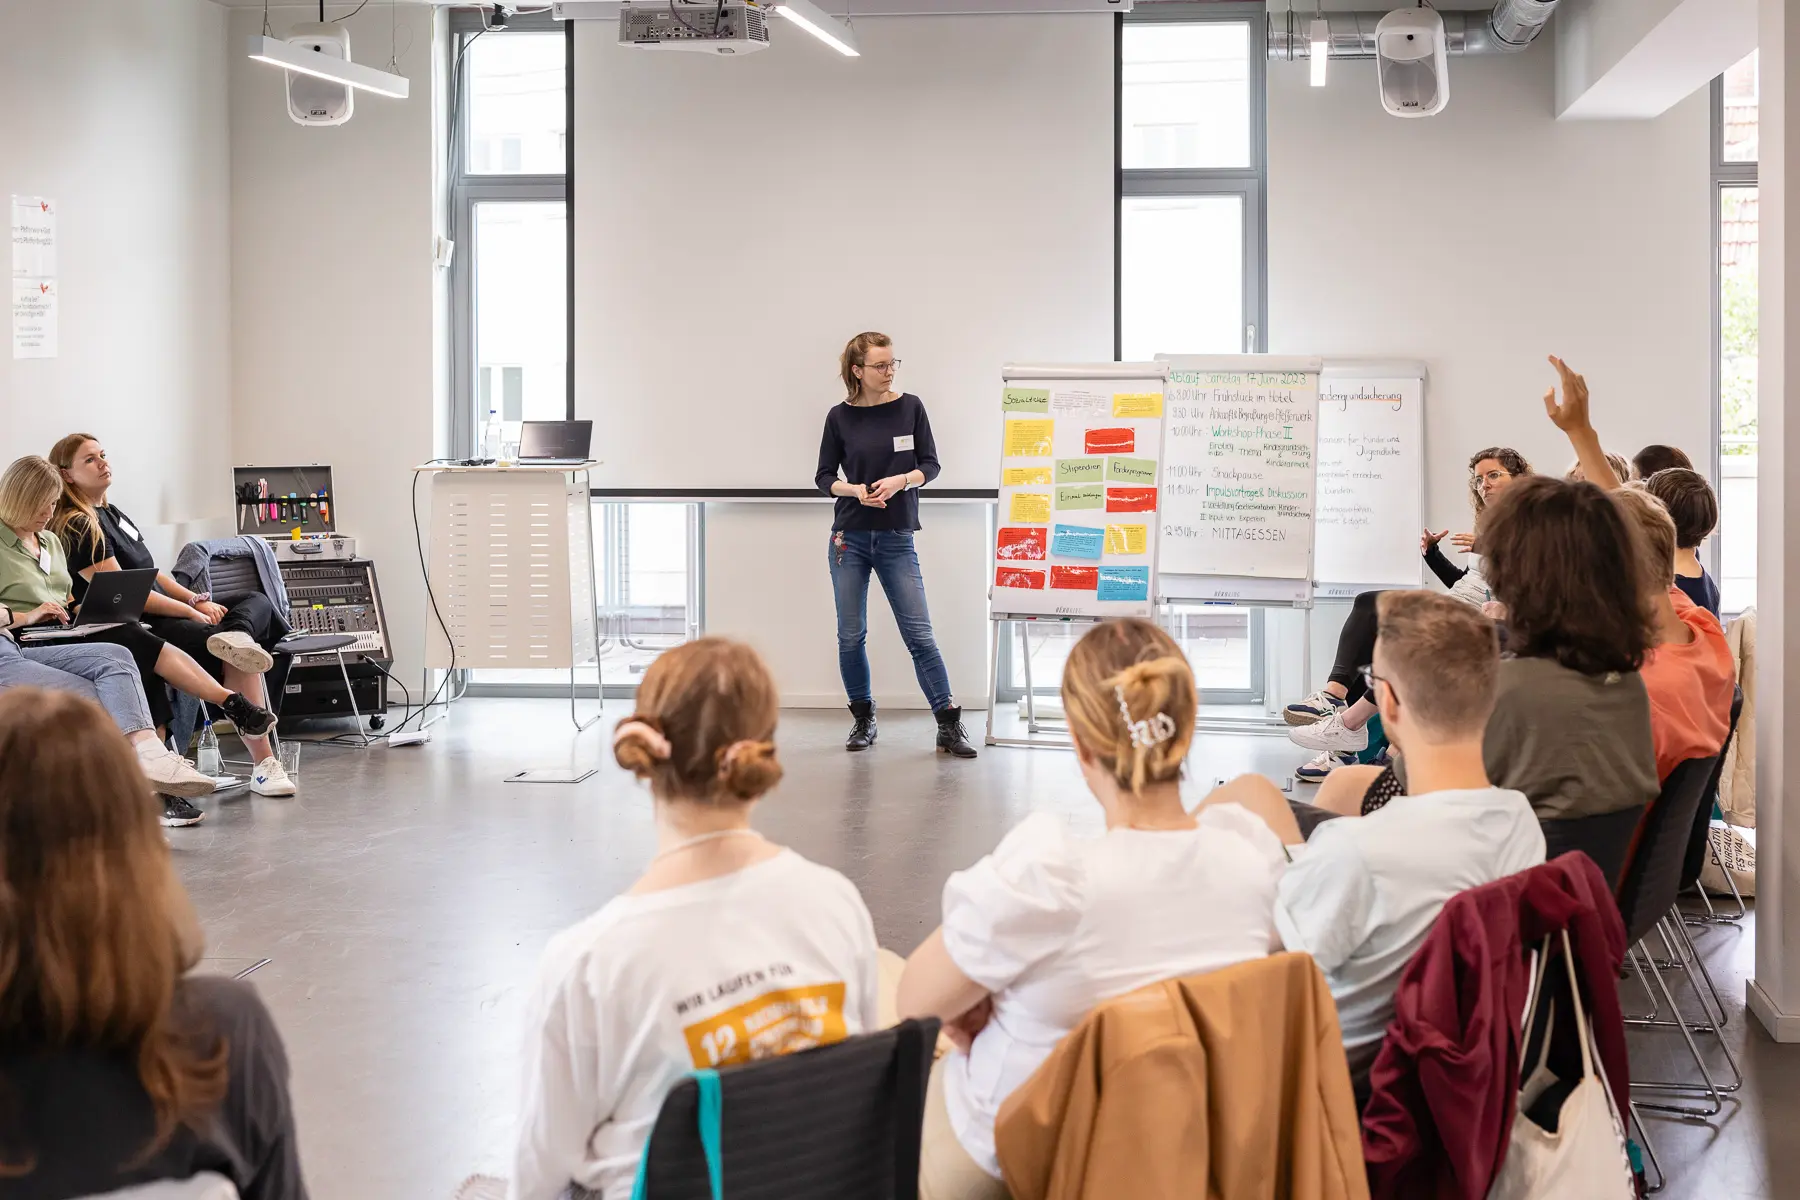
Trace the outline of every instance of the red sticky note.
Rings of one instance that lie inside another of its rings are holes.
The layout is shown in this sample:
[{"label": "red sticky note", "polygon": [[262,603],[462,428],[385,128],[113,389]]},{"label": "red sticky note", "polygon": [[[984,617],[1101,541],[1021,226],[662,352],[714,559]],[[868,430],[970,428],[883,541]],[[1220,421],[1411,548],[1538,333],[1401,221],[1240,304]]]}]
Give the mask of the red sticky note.
[{"label": "red sticky note", "polygon": [[1156,504],[1156,488],[1107,488],[1106,493],[1106,512],[1143,512],[1154,511]]},{"label": "red sticky note", "polygon": [[998,530],[996,557],[1002,560],[1044,560],[1048,555],[1048,531],[1046,527],[1003,527]]},{"label": "red sticky note", "polygon": [[1133,453],[1135,448],[1135,434],[1133,429],[1128,428],[1113,428],[1091,429],[1085,432],[1085,453],[1091,455],[1102,454]]},{"label": "red sticky note", "polygon": [[1045,589],[1045,573],[1041,570],[1035,570],[1007,567],[997,568],[995,582],[997,587],[1006,588],[1041,590]]},{"label": "red sticky note", "polygon": [[1058,590],[1097,591],[1099,567],[1092,567],[1055,565],[1051,567],[1050,588]]}]

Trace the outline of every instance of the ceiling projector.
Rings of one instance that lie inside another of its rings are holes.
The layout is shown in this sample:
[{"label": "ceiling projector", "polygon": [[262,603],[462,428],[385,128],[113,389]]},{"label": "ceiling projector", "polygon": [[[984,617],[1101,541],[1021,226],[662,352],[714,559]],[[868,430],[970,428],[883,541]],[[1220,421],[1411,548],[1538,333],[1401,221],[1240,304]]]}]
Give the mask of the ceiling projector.
[{"label": "ceiling projector", "polygon": [[1382,18],[1376,28],[1375,45],[1380,99],[1387,113],[1402,117],[1426,117],[1442,111],[1448,101],[1447,46],[1443,18],[1433,9],[1420,7],[1391,11]]},{"label": "ceiling projector", "polygon": [[688,51],[717,55],[738,55],[766,49],[770,43],[764,8],[739,0],[721,5],[676,3],[653,6],[623,6],[619,12],[619,44],[651,49]]}]

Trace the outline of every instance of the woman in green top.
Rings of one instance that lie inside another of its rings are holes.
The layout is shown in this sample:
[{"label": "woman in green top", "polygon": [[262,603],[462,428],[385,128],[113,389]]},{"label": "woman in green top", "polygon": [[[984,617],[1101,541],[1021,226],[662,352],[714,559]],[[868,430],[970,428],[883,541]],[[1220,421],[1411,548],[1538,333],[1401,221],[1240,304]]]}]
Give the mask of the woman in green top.
[{"label": "woman in green top", "polygon": [[[0,476],[0,603],[13,611],[15,628],[52,621],[66,624],[72,616],[72,582],[63,545],[46,527],[63,488],[60,474],[48,460],[33,455],[15,460]],[[86,641],[118,644],[131,653],[146,684],[145,691],[158,732],[164,737],[171,710],[164,688],[148,683],[154,674],[183,692],[220,707],[242,734],[262,735],[276,723],[273,713],[226,689],[187,654],[159,638],[135,621],[87,634]]]}]

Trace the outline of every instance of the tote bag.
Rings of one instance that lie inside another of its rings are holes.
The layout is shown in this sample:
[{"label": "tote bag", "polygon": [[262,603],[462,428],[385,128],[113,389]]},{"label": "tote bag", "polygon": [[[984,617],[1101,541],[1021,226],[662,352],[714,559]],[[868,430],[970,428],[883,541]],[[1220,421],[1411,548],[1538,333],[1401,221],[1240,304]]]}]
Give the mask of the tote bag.
[{"label": "tote bag", "polygon": [[[1523,1079],[1506,1157],[1489,1190],[1487,1200],[1630,1200],[1636,1196],[1623,1130],[1583,1008],[1567,930],[1561,932],[1562,957],[1568,972],[1574,1017],[1581,1052],[1582,1078],[1563,1101],[1554,1132],[1542,1128],[1526,1113],[1531,1102],[1557,1081],[1547,1064],[1555,1013],[1549,1011],[1543,1044],[1535,1069]],[[1554,941],[1548,937],[1536,957],[1521,1041],[1521,1051],[1530,1045],[1534,1020]]]}]

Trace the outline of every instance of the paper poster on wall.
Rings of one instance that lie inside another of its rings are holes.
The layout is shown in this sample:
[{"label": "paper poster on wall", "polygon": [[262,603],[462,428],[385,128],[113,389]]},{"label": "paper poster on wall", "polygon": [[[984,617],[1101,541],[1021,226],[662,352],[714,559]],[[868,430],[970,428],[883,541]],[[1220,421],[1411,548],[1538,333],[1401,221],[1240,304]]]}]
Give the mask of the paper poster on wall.
[{"label": "paper poster on wall", "polygon": [[51,358],[57,354],[57,293],[53,279],[14,278],[12,290],[12,312],[13,358],[18,359]]},{"label": "paper poster on wall", "polygon": [[1097,617],[1151,614],[1157,540],[1154,536],[1162,439],[1162,366],[1106,364],[1090,367],[1016,368],[1023,376],[1006,375],[999,396],[1002,423],[999,506],[1000,522],[993,551],[991,599],[995,615]]},{"label": "paper poster on wall", "polygon": [[56,206],[45,197],[13,195],[11,199],[10,273],[12,280],[12,325],[13,358],[20,359],[55,357],[57,350],[57,259]]},{"label": "paper poster on wall", "polygon": [[1342,596],[1377,587],[1418,587],[1422,581],[1422,562],[1414,532],[1423,525],[1422,433],[1423,365],[1410,375],[1397,373],[1401,363],[1341,369],[1328,364],[1321,381],[1318,450],[1318,501],[1316,513],[1315,575],[1320,595]]}]

